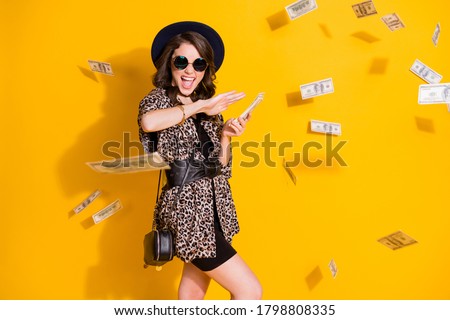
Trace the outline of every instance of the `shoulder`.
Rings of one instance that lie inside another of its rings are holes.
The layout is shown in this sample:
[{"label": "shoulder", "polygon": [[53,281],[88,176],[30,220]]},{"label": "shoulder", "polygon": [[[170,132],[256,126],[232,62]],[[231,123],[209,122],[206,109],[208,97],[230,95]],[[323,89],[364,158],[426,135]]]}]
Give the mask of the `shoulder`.
[{"label": "shoulder", "polygon": [[170,101],[169,97],[168,97],[165,89],[160,88],[156,88],[152,90],[140,101],[140,108],[158,109],[163,108],[167,108],[169,104],[170,106]]}]

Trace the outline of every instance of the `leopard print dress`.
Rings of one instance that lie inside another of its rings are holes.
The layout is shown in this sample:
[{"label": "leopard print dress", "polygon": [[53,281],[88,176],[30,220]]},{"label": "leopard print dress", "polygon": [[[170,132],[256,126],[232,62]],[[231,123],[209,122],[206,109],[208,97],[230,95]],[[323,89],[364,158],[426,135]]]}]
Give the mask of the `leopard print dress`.
[{"label": "leopard print dress", "polygon": [[[155,220],[158,227],[168,226],[175,236],[175,253],[183,262],[188,262],[196,258],[216,258],[216,249],[214,227],[214,202],[215,200],[219,221],[225,238],[230,244],[233,236],[239,232],[239,225],[228,179],[231,177],[231,156],[229,163],[222,167],[222,173],[212,179],[203,178],[183,186],[176,203],[175,202],[180,186],[170,188],[165,184],[155,208]],[[200,143],[195,124],[192,118],[188,118],[182,125],[176,125],[157,132],[157,143],[156,150],[166,162],[170,163],[176,160],[186,160],[194,151],[194,158],[203,161],[204,157],[197,147]],[[153,110],[171,108],[173,106],[164,89],[156,88],[141,100],[138,113],[139,135],[145,152],[151,152],[155,150],[152,144],[154,140],[151,134],[142,130],[141,121],[143,114]],[[218,157],[221,151],[220,138],[223,125],[223,119],[220,115],[218,121],[201,120],[201,124],[212,141],[214,148],[210,153],[210,157]]]}]

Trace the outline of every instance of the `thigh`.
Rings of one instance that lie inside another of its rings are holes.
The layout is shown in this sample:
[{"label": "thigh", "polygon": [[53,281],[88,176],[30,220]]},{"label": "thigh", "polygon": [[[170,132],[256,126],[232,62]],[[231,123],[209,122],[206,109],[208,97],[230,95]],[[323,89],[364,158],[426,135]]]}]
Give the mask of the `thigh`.
[{"label": "thigh", "polygon": [[188,296],[194,299],[202,299],[208,288],[211,280],[209,276],[195,266],[190,263],[184,263],[182,275],[179,288],[179,298],[184,299]]},{"label": "thigh", "polygon": [[233,298],[238,299],[259,299],[261,295],[261,286],[256,276],[253,272],[240,256],[239,254],[235,254],[233,257],[218,267],[205,273],[230,292]]}]

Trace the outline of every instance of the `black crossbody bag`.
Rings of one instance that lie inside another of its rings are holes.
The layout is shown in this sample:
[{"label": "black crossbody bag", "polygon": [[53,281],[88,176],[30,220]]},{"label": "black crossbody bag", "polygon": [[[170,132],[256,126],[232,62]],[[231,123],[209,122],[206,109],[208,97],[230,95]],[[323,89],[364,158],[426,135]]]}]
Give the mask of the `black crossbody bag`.
[{"label": "black crossbody bag", "polygon": [[[154,214],[152,226],[152,230],[145,235],[143,243],[144,247],[144,268],[151,266],[156,266],[158,271],[160,270],[163,265],[173,259],[175,248],[173,235],[170,229],[166,226],[164,226],[159,230],[156,225],[155,212]],[[187,171],[184,178],[184,179],[179,189],[171,210],[175,210],[175,205],[178,201],[178,198],[187,175]],[[158,185],[156,201],[158,201],[159,195],[161,177],[162,171],[160,171]]]}]

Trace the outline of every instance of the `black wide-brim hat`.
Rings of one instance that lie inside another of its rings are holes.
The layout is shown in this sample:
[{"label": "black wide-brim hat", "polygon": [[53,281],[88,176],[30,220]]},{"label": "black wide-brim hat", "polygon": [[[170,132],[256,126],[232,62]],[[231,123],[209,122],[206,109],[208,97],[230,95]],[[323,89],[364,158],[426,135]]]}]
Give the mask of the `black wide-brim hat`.
[{"label": "black wide-brim hat", "polygon": [[223,42],[219,34],[212,28],[205,24],[193,21],[182,21],[168,25],[158,32],[153,41],[151,53],[153,63],[156,67],[156,62],[161,55],[166,45],[170,39],[179,34],[190,31],[197,32],[207,39],[213,50],[214,54],[214,62],[216,71],[219,69],[223,62],[225,50]]}]

